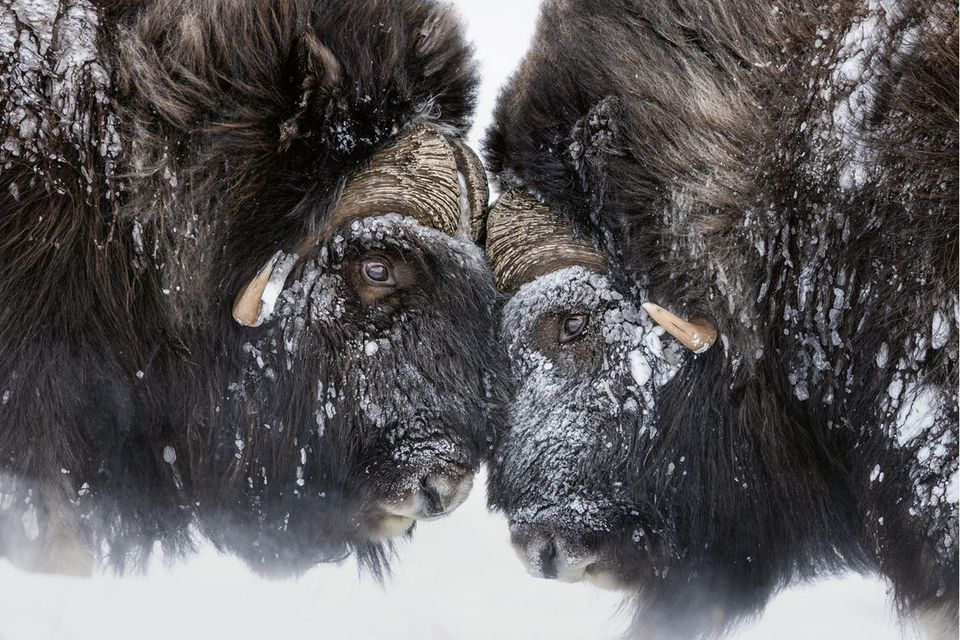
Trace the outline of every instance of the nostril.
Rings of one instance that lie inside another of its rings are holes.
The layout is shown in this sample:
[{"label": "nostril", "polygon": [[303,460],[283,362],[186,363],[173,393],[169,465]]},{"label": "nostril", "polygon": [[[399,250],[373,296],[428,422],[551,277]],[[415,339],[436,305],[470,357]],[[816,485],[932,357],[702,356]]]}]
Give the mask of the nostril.
[{"label": "nostril", "polygon": [[421,484],[421,493],[423,512],[428,516],[435,516],[444,513],[445,509],[444,499],[437,487],[426,478]]},{"label": "nostril", "polygon": [[553,579],[558,576],[557,559],[559,554],[555,540],[551,538],[547,540],[540,550],[539,556],[541,572],[544,578]]},{"label": "nostril", "polygon": [[536,577],[558,580],[562,582],[578,582],[586,577],[588,568],[597,563],[600,557],[598,547],[587,542],[584,537],[576,532],[549,522],[531,522],[513,523],[510,528],[511,542],[515,551],[530,573]]},{"label": "nostril", "polygon": [[411,500],[416,506],[416,518],[436,518],[450,513],[460,506],[466,499],[472,486],[473,478],[468,475],[457,475],[438,473],[433,473],[421,478],[418,486],[410,492]]}]

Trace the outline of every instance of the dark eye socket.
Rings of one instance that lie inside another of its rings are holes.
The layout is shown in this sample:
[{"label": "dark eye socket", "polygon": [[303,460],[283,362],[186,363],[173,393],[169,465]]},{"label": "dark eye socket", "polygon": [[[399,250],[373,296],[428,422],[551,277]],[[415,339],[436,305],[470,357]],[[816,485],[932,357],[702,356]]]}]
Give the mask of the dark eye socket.
[{"label": "dark eye socket", "polygon": [[567,343],[581,336],[585,331],[588,324],[588,316],[583,314],[572,314],[565,317],[560,323],[558,339],[561,344]]},{"label": "dark eye socket", "polygon": [[361,273],[365,281],[372,285],[381,287],[394,286],[396,283],[391,269],[389,263],[382,259],[378,258],[365,259],[361,264]]}]

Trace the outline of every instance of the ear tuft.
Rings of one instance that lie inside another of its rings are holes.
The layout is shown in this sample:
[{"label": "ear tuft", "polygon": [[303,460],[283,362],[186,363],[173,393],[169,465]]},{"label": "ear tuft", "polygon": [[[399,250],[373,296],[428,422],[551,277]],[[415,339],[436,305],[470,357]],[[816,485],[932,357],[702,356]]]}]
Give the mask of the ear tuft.
[{"label": "ear tuft", "polygon": [[304,80],[304,88],[321,88],[332,89],[341,83],[343,75],[343,70],[339,61],[330,49],[321,42],[312,30],[305,33],[301,40],[301,54],[304,58],[303,65],[306,70],[307,74]]},{"label": "ear tuft", "polygon": [[450,57],[460,52],[454,44],[462,40],[459,24],[454,13],[449,10],[435,12],[427,18],[419,31],[415,49],[417,56],[423,63],[422,74],[425,79],[443,71],[450,63]]},{"label": "ear tuft", "polygon": [[312,30],[307,30],[300,39],[296,53],[298,73],[303,74],[300,97],[296,113],[280,125],[279,147],[281,152],[287,151],[294,140],[303,136],[303,121],[310,110],[310,106],[318,97],[327,96],[334,92],[343,80],[343,67],[332,51],[322,43]]},{"label": "ear tuft", "polygon": [[591,107],[587,114],[575,123],[571,132],[571,141],[568,151],[576,169],[585,181],[589,172],[598,173],[606,155],[622,155],[619,145],[619,100],[613,96],[608,96]]}]

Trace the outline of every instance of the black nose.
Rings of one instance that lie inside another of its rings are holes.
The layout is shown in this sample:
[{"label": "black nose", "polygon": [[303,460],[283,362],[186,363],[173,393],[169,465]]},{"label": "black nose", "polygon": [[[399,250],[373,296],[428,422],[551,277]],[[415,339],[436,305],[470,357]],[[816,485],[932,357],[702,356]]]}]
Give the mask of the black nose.
[{"label": "black nose", "polygon": [[543,542],[539,552],[540,568],[543,577],[549,579],[555,579],[557,576],[557,566],[558,550],[556,542],[552,537]]},{"label": "black nose", "polygon": [[436,516],[444,513],[446,509],[443,498],[440,493],[434,485],[425,479],[421,484],[421,495],[424,514],[429,517]]},{"label": "black nose", "polygon": [[598,551],[584,539],[582,532],[577,532],[551,522],[511,523],[511,541],[515,550],[532,574],[539,577],[567,582],[573,582],[583,579],[588,568],[598,560]]}]

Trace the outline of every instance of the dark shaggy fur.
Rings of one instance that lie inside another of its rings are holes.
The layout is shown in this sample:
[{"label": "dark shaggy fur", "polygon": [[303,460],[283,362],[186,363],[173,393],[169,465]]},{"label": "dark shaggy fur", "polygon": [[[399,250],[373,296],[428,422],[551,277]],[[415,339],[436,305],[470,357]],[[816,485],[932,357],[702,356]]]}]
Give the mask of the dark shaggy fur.
[{"label": "dark shaggy fur", "polygon": [[[472,473],[485,447],[490,386],[482,354],[490,350],[492,283],[473,246],[408,222],[384,219],[375,234],[366,226],[338,230],[296,268],[274,318],[255,330],[238,326],[229,316],[236,293],[278,249],[289,250],[325,223],[346,178],[417,121],[460,136],[469,124],[477,78],[471,54],[450,11],[427,1],[126,1],[51,0],[0,9],[0,101],[5,115],[0,163],[0,493],[0,553],[56,545],[53,534],[104,550],[119,564],[145,555],[157,540],[173,551],[189,546],[187,528],[197,516],[209,537],[265,569],[296,570],[359,548],[376,565],[383,549],[365,536],[371,509],[431,472]],[[357,265],[370,254],[407,264],[415,280],[378,305],[365,305],[358,294]],[[38,548],[25,562],[43,568],[48,549]]]},{"label": "dark shaggy fur", "polygon": [[[568,0],[546,4],[532,49],[502,94],[487,142],[489,164],[503,186],[527,189],[596,240],[610,260],[616,288],[637,302],[652,300],[680,314],[707,318],[717,324],[723,341],[704,355],[683,360],[674,378],[652,396],[611,386],[618,401],[641,394],[640,405],[653,415],[654,436],[643,418],[580,405],[577,420],[600,420],[619,446],[583,445],[563,491],[552,496],[539,489],[559,467],[545,449],[530,461],[514,434],[505,439],[493,483],[493,505],[514,515],[598,492],[623,507],[588,529],[592,547],[615,559],[619,578],[639,589],[638,627],[685,636],[722,629],[737,618],[757,611],[778,588],[797,579],[847,568],[878,571],[892,580],[902,610],[922,613],[945,605],[956,629],[957,571],[957,306],[958,266],[957,9],[954,4],[910,0],[894,3],[763,3],[740,0],[693,2]],[[598,371],[574,354],[548,360],[574,389],[627,371],[623,363]],[[544,353],[542,327],[505,326],[514,366],[525,372],[532,353]],[[529,296],[524,318],[542,311],[545,323],[568,311]],[[526,397],[545,415],[560,401],[549,389]],[[601,361],[626,357],[607,342],[583,350]],[[594,315],[614,303],[588,304],[580,297],[569,304]],[[516,401],[511,424],[535,409]],[[544,284],[545,299],[561,299],[564,288]]]}]

